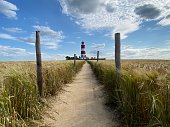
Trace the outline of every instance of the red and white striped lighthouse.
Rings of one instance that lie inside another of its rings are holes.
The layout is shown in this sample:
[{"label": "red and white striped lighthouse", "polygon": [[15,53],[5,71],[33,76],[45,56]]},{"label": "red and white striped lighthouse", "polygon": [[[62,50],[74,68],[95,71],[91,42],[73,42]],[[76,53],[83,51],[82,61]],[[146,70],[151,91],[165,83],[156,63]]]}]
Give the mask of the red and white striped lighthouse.
[{"label": "red and white striped lighthouse", "polygon": [[82,59],[86,59],[85,44],[82,40],[81,49],[81,57]]}]

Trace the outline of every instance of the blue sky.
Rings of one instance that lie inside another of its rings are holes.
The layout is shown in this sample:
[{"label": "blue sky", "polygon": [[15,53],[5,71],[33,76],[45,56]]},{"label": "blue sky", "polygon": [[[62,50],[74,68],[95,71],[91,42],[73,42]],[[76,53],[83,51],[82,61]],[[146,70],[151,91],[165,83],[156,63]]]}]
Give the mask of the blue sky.
[{"label": "blue sky", "polygon": [[80,44],[82,40],[86,42],[86,52],[88,57],[96,56],[96,51],[99,50],[101,57],[105,57],[109,59],[114,59],[114,35],[117,31],[121,33],[121,41],[122,45],[121,56],[124,59],[170,59],[170,0],[92,0],[24,0],[0,0],[0,60],[3,61],[30,60],[35,60],[35,31],[40,29],[42,55],[44,60],[56,60],[65,59],[65,56],[75,54],[80,55]]}]

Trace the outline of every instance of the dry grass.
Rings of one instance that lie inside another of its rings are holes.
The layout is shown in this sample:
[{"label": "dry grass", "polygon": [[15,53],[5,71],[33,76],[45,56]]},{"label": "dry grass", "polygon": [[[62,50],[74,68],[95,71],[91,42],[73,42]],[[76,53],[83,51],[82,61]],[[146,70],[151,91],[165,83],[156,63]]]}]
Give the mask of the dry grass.
[{"label": "dry grass", "polygon": [[[41,117],[41,113],[43,109],[44,103],[38,94],[37,85],[36,78],[37,80],[36,73],[36,66],[34,62],[3,62],[5,63],[0,63],[0,126],[10,127],[27,126],[26,121],[34,120],[42,118]],[[84,62],[84,61],[78,61],[75,68],[72,61],[50,61],[48,62],[44,62],[43,65],[43,81],[44,89],[43,93],[44,97],[53,96],[53,95],[57,95],[60,90],[62,89],[63,85],[71,81],[73,77],[81,68]]]},{"label": "dry grass", "polygon": [[122,116],[122,123],[129,127],[158,127],[156,126],[169,127],[170,125],[170,61],[138,60],[126,60],[122,62],[122,69],[120,85],[116,86],[115,73],[114,65],[114,61],[101,61],[97,63],[92,61],[89,62],[97,77],[105,86],[108,96],[109,103],[116,106]]}]

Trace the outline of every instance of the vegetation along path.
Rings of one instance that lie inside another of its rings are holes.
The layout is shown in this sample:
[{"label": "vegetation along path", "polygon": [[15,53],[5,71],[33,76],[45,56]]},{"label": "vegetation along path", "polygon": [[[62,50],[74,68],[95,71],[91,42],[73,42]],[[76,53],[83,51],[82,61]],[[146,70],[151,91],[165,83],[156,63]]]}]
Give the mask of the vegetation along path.
[{"label": "vegetation along path", "polygon": [[82,69],[78,75],[77,75],[72,83],[67,85],[68,87],[65,88],[65,92],[61,94],[57,97],[51,102],[52,107],[48,110],[47,111],[44,116],[44,122],[46,126],[55,127],[114,127],[116,126],[114,121],[113,120],[113,114],[107,110],[105,106],[104,105],[103,95],[101,87],[96,80],[94,75],[88,63],[85,63]]}]

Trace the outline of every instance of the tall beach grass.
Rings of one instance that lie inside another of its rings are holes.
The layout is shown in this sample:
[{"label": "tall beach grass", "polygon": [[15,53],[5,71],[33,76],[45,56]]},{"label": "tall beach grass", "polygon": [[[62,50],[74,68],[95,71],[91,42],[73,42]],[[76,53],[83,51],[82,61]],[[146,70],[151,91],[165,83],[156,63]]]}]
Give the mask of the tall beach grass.
[{"label": "tall beach grass", "polygon": [[[43,109],[44,103],[40,97],[39,97],[37,85],[36,68],[36,66],[34,62],[10,62],[8,63],[0,63],[0,126],[5,127],[19,127],[28,126],[27,121],[29,121],[36,120],[41,118],[41,113]],[[44,62],[43,65],[43,95],[45,98],[50,96],[57,95],[62,88],[65,83],[71,82],[76,73],[80,70],[84,63],[84,61],[79,61],[77,62],[75,67],[74,68],[73,61],[58,61],[54,62],[52,61],[50,62]]]},{"label": "tall beach grass", "polygon": [[122,121],[121,120],[122,126],[135,127],[169,127],[170,125],[170,68],[170,61],[134,61],[122,61],[122,68],[120,84],[116,88],[114,61],[103,61],[99,62],[89,61],[94,72],[101,83],[104,84],[106,92],[108,96],[108,100],[110,104],[115,106],[121,115]]}]

